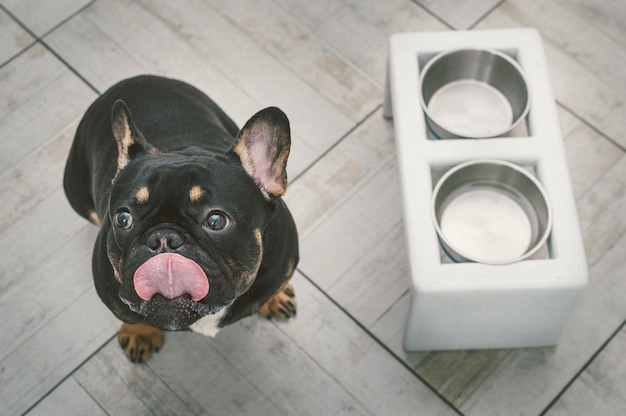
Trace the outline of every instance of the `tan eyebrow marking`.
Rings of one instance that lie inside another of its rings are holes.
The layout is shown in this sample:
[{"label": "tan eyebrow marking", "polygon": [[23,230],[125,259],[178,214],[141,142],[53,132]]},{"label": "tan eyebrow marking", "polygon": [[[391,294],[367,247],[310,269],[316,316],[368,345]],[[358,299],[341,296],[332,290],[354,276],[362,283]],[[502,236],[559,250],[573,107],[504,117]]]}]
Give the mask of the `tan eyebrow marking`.
[{"label": "tan eyebrow marking", "polygon": [[135,196],[137,203],[141,204],[146,203],[149,199],[149,192],[148,187],[144,186],[140,188],[139,189]]},{"label": "tan eyebrow marking", "polygon": [[192,202],[196,202],[203,196],[204,192],[198,185],[195,185],[190,188],[189,193],[189,197],[191,201]]}]

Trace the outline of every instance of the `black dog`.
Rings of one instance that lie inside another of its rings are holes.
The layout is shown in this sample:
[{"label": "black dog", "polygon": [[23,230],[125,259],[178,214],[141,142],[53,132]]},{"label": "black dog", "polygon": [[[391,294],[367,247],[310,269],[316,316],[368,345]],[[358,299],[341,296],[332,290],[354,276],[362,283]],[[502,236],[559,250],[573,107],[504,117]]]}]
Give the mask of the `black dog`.
[{"label": "black dog", "polygon": [[123,322],[118,339],[131,361],[143,361],[163,344],[162,330],[190,329],[213,335],[221,328],[255,312],[268,317],[291,318],[296,308],[292,286],[288,284],[298,262],[297,232],[292,217],[281,197],[287,188],[286,165],[290,149],[290,130],[287,116],[278,108],[267,108],[254,115],[240,131],[224,112],[202,92],[183,82],[152,76],[139,76],[116,84],[95,101],[87,111],[79,125],[67,162],[64,181],[65,192],[73,208],[82,216],[101,227],[93,252],[93,273],[96,290],[103,301]]}]

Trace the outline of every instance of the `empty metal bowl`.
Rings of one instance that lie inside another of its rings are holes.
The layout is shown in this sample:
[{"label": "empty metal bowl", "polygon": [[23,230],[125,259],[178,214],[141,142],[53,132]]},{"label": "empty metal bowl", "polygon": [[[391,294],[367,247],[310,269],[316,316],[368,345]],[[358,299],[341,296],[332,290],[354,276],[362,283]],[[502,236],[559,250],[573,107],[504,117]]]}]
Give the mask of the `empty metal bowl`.
[{"label": "empty metal bowl", "polygon": [[524,120],[529,110],[530,103],[528,86],[522,69],[517,62],[508,55],[497,50],[485,49],[461,49],[440,53],[427,62],[420,75],[420,99],[429,129],[437,139],[464,138],[486,138],[506,135]]},{"label": "empty metal bowl", "polygon": [[519,261],[532,255],[545,243],[550,233],[552,224],[552,216],[547,194],[537,179],[522,167],[506,161],[496,160],[474,160],[457,165],[443,175],[434,188],[432,200],[432,218],[442,246],[447,255],[457,262],[470,261],[491,264],[507,264]]}]

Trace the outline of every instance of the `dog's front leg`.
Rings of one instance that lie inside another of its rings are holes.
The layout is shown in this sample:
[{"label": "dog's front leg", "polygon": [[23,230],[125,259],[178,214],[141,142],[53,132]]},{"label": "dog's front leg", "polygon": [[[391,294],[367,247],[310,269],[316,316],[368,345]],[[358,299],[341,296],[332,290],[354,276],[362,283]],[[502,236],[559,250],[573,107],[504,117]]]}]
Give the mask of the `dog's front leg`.
[{"label": "dog's front leg", "polygon": [[164,335],[162,330],[154,327],[141,324],[133,324],[123,323],[118,334],[118,342],[123,349],[127,357],[133,362],[140,363],[144,362],[150,358],[154,352],[158,352],[164,343]]}]

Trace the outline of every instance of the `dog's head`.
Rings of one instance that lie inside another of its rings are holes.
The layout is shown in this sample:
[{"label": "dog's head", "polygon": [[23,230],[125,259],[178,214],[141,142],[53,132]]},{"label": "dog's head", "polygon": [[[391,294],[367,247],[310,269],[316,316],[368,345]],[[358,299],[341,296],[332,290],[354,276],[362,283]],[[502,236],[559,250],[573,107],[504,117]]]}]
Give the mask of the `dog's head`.
[{"label": "dog's head", "polygon": [[263,239],[265,228],[272,218],[277,197],[284,194],[287,184],[285,168],[290,148],[289,122],[283,112],[276,108],[267,108],[254,115],[239,132],[230,151],[217,155],[206,154],[199,150],[186,154],[162,153],[151,145],[134,123],[130,111],[122,101],[116,101],[112,113],[113,134],[118,146],[117,170],[109,197],[107,252],[116,278],[120,284],[119,296],[130,309],[144,317],[144,323],[164,329],[176,330],[186,328],[203,316],[214,313],[230,305],[253,284],[263,258]]}]

